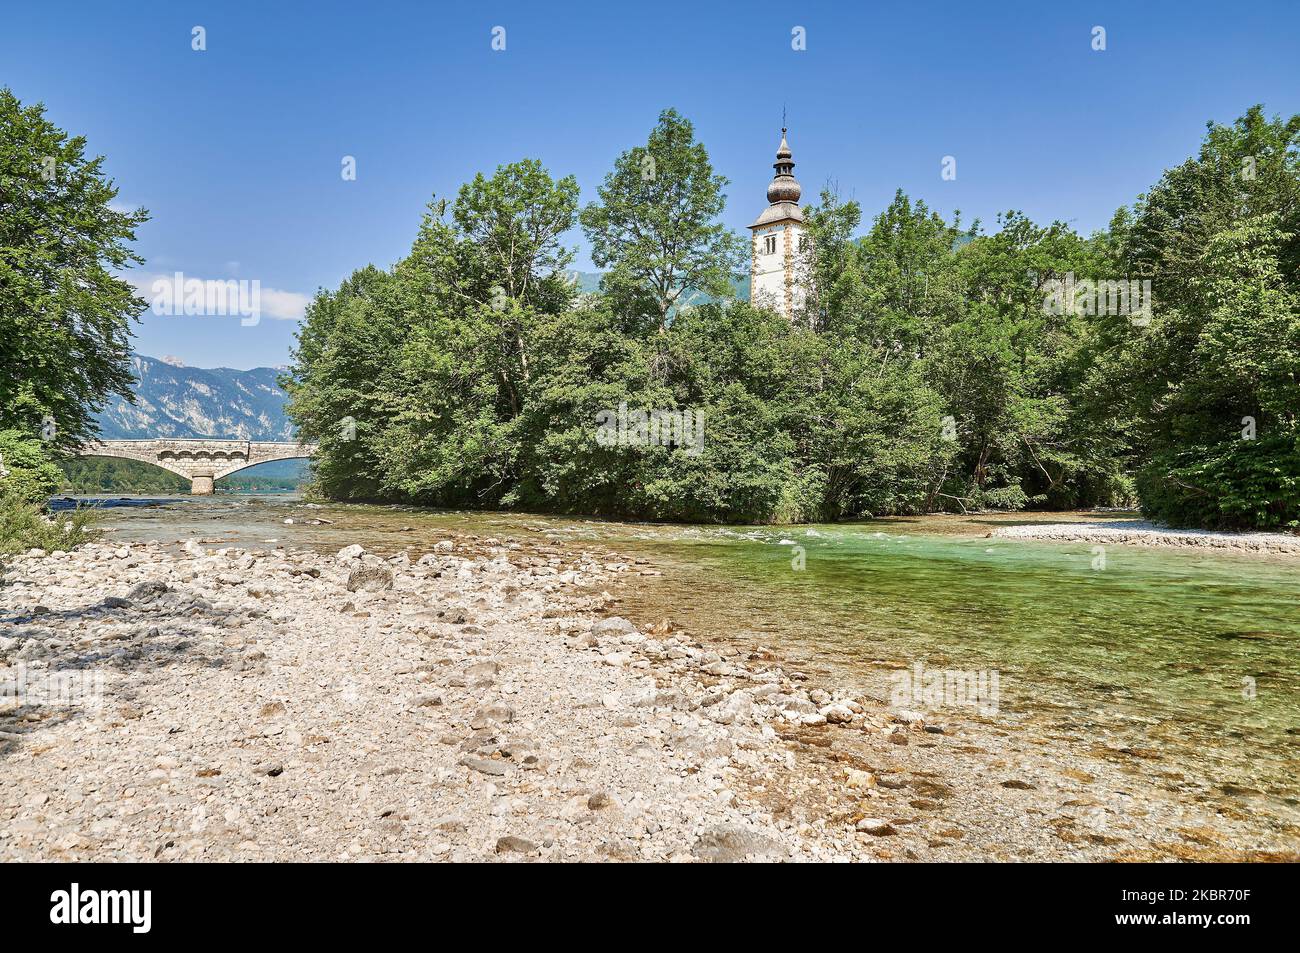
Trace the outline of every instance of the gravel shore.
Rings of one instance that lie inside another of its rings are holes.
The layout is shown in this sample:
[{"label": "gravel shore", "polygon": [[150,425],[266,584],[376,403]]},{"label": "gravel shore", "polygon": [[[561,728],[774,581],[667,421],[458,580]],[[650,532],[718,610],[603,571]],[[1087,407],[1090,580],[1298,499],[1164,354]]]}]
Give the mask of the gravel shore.
[{"label": "gravel shore", "polygon": [[1147,521],[1126,520],[1121,521],[1064,523],[1039,525],[1015,525],[996,529],[990,535],[997,537],[1058,542],[1083,542],[1090,543],[1200,549],[1286,555],[1300,555],[1300,537],[1278,533],[1232,533],[1201,530],[1170,529]]},{"label": "gravel shore", "polygon": [[123,860],[582,859],[666,860],[853,859],[857,834],[851,827],[834,832],[782,820],[738,798],[731,778],[741,766],[763,773],[789,768],[790,759],[754,708],[787,703],[825,723],[806,693],[773,667],[701,699],[653,676],[651,658],[724,668],[721,657],[670,636],[650,639],[621,618],[599,616],[604,576],[629,568],[539,553],[520,557],[491,540],[484,555],[468,559],[449,552],[382,560],[351,546],[338,556],[134,546],[90,546],[71,554],[28,555],[9,566],[1,594],[0,680],[36,693],[56,670],[102,675],[102,700],[83,697],[72,707],[0,699],[0,860],[101,859]]},{"label": "gravel shore", "polygon": [[352,545],[335,555],[205,548],[200,544],[89,545],[73,553],[30,553],[9,562],[0,590],[0,860],[608,860],[659,861],[968,859],[1237,858],[1294,844],[1241,818],[1215,817],[1138,781],[1128,753],[1110,753],[1082,770],[1076,754],[1054,741],[1020,734],[1007,719],[950,716],[940,725],[863,693],[801,674],[764,647],[700,642],[667,621],[639,626],[614,614],[616,583],[657,571],[617,556],[475,537],[440,542],[431,553],[380,558]]}]

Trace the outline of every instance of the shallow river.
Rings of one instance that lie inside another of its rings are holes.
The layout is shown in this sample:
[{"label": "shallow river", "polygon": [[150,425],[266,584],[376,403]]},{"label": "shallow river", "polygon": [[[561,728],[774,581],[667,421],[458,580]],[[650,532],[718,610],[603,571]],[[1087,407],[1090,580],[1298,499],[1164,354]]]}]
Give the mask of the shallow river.
[{"label": "shallow river", "polygon": [[998,673],[996,708],[984,716],[1074,743],[1081,756],[1121,763],[1172,792],[1300,837],[1300,560],[1108,545],[1102,562],[1087,543],[1058,544],[983,538],[992,526],[1013,519],[944,517],[793,528],[725,528],[617,523],[513,514],[440,512],[363,506],[306,506],[293,497],[229,496],[109,509],[107,523],[118,540],[203,538],[209,544],[332,550],[356,542],[375,552],[424,551],[451,530],[485,536],[548,539],[648,558],[663,576],[632,576],[620,593],[626,613],[643,622],[666,617],[694,632],[761,643],[888,701],[900,669]]}]

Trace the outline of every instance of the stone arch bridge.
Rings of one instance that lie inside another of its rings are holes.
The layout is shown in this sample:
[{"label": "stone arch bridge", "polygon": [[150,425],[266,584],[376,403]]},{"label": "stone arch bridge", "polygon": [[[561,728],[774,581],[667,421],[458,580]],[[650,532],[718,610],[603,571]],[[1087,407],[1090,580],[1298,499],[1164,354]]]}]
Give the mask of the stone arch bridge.
[{"label": "stone arch bridge", "polygon": [[292,442],[257,442],[241,440],[194,439],[98,440],[85,444],[77,455],[128,459],[153,464],[190,480],[192,495],[211,495],[217,479],[254,465],[279,460],[304,458],[315,455],[317,445]]}]

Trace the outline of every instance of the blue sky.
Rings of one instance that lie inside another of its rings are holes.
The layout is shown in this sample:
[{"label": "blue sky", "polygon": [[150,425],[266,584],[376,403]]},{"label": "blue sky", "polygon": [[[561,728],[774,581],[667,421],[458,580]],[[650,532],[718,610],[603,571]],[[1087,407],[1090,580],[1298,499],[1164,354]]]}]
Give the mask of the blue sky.
[{"label": "blue sky", "polygon": [[[1255,101],[1286,115],[1300,111],[1300,5],[1294,2],[994,3],[631,3],[22,3],[0,0],[0,81],[26,102],[44,101],[54,122],[87,138],[121,188],[121,202],[151,210],[137,247],[147,261],[137,280],[158,274],[260,280],[265,314],[255,327],[230,317],[143,315],[136,347],[151,356],[175,355],[190,365],[244,367],[287,363],[301,303],[368,262],[388,266],[407,252],[429,197],[449,195],[476,172],[527,156],[540,158],[555,175],[576,174],[587,202],[619,152],[645,139],[661,108],[675,106],[693,121],[718,170],[731,179],[726,221],[740,231],[763,208],[784,104],[805,201],[830,180],[875,215],[899,187],[946,214],[957,209],[992,226],[996,212],[1017,207],[1038,220],[1063,219],[1088,233],[1196,148],[1208,119],[1229,123]],[[195,25],[206,28],[207,51],[190,49]],[[956,157],[957,179],[941,180],[942,158]],[[1093,26],[1106,28],[1106,50],[1092,50]],[[573,233],[580,268],[590,269],[581,234]],[[339,175],[346,155],[356,158],[356,181]],[[806,50],[792,50],[793,27],[806,29]],[[490,48],[495,26],[505,27],[506,50]]]}]

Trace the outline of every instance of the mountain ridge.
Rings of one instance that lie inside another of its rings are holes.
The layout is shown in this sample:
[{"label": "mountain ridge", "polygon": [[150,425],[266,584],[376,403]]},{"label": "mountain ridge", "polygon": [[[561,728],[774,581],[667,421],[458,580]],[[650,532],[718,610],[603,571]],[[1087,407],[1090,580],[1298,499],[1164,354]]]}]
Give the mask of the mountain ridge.
[{"label": "mountain ridge", "polygon": [[121,397],[114,398],[96,416],[102,439],[204,438],[282,441],[294,439],[294,428],[284,411],[287,395],[277,382],[280,370],[264,366],[245,371],[229,368],[196,368],[181,365],[173,359],[160,359],[133,353],[132,361],[134,404]]}]

